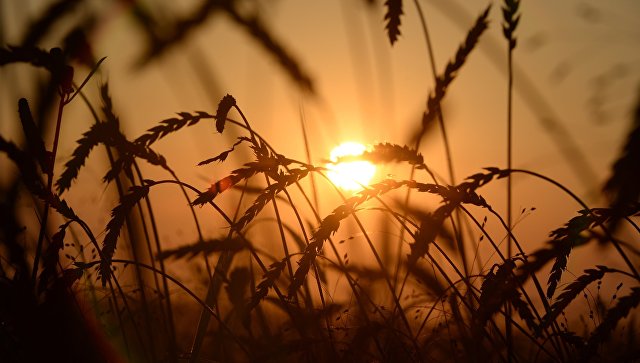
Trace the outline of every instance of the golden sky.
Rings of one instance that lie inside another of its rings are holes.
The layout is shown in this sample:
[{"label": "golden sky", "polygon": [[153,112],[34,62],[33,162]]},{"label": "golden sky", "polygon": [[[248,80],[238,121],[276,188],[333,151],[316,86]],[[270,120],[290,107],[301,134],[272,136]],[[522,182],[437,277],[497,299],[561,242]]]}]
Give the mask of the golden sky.
[{"label": "golden sky", "polygon": [[[100,81],[108,81],[126,133],[133,138],[176,112],[202,110],[213,113],[221,96],[231,93],[251,123],[281,153],[300,160],[306,160],[300,114],[304,114],[313,164],[321,164],[332,147],[344,141],[410,143],[409,136],[417,127],[433,82],[423,32],[414,1],[405,1],[399,41],[391,48],[384,32],[382,1],[371,7],[365,1],[313,0],[282,0],[270,2],[247,2],[247,10],[254,11],[314,79],[318,96],[301,93],[276,63],[248,34],[223,15],[212,15],[204,25],[190,33],[185,43],[140,69],[133,66],[143,51],[143,38],[127,5],[95,4],[99,16],[92,41],[95,57],[107,57],[99,75],[85,88],[94,97]],[[559,180],[584,197],[600,187],[624,141],[638,87],[640,51],[636,15],[640,13],[640,3],[632,0],[596,1],[562,1],[542,0],[523,2],[517,36],[514,109],[514,167],[533,169]],[[506,166],[506,44],[502,37],[500,4],[493,3],[490,27],[450,88],[443,106],[458,181],[486,166]],[[156,144],[178,173],[201,188],[227,174],[232,167],[195,168],[196,164],[231,146],[234,137],[218,135],[212,124],[195,127]],[[441,72],[488,1],[420,0],[433,42],[437,71]],[[32,77],[26,70],[16,75],[13,67],[0,70],[2,89],[11,84],[12,92],[2,91],[2,135],[14,134],[18,125],[14,106],[18,96],[29,96],[30,87],[20,80]],[[85,107],[78,101],[67,109],[56,169],[60,170],[75,146],[75,141],[93,123]],[[46,2],[36,0],[26,5],[2,2],[3,38],[7,44],[18,43],[27,20],[42,11]],[[558,207],[555,193],[521,179],[516,182],[516,207]],[[441,175],[447,175],[442,139],[437,128],[421,145],[426,162]],[[158,19],[189,14],[200,2],[147,2],[147,7]],[[585,169],[565,156],[568,142],[558,129],[566,130],[585,157]],[[85,179],[98,183],[104,171],[95,164],[83,171]],[[561,209],[570,215],[579,207],[568,201]],[[396,178],[406,177],[407,169],[388,169]],[[104,189],[90,195],[104,204]],[[247,161],[237,156],[232,162],[241,163]],[[501,191],[488,192],[498,199]],[[51,39],[42,46],[56,46]],[[561,125],[551,129],[543,125]]]}]

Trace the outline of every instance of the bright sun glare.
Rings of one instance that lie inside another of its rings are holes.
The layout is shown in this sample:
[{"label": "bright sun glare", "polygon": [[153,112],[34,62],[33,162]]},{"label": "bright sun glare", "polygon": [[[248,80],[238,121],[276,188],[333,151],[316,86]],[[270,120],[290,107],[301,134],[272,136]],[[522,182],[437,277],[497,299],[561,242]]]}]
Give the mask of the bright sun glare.
[{"label": "bright sun glare", "polygon": [[375,173],[376,169],[375,165],[367,161],[350,161],[335,163],[340,157],[349,156],[358,156],[364,153],[367,149],[364,145],[354,142],[344,142],[333,149],[330,154],[330,163],[326,165],[328,170],[327,175],[332,182],[339,187],[346,190],[353,191],[362,189],[362,185],[368,185]]}]

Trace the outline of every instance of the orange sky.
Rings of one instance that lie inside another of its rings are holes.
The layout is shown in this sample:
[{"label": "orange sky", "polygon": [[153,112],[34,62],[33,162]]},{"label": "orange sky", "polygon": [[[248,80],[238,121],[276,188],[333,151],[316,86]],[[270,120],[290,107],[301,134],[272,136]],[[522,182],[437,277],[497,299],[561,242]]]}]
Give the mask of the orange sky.
[{"label": "orange sky", "polygon": [[[93,43],[96,57],[108,56],[100,74],[86,89],[95,94],[98,80],[108,80],[127,134],[134,137],[176,112],[202,110],[213,113],[221,95],[232,94],[253,126],[284,155],[305,160],[299,113],[303,108],[314,163],[320,164],[332,147],[344,141],[409,143],[408,136],[417,126],[433,81],[430,73],[425,43],[414,2],[405,1],[400,40],[391,48],[384,32],[382,4],[369,9],[360,1],[283,0],[262,4],[259,13],[277,36],[315,79],[319,97],[302,96],[276,64],[250,37],[223,16],[214,16],[206,25],[191,34],[186,44],[137,72],[131,66],[141,53],[140,38],[126,7],[107,8]],[[514,60],[521,71],[516,72],[514,108],[514,166],[532,169],[556,178],[584,197],[590,188],[599,188],[623,143],[638,85],[640,52],[636,14],[640,13],[640,3],[632,0],[600,1],[524,1]],[[504,73],[507,49],[502,38],[500,10],[493,4],[490,28],[448,91],[444,108],[458,182],[484,166],[505,166],[506,80]],[[201,188],[229,172],[229,167],[195,168],[197,162],[212,157],[232,144],[234,139],[216,134],[212,125],[203,125],[156,144],[178,173]],[[440,72],[487,1],[421,1],[433,40],[437,68]],[[541,118],[553,118],[564,125],[585,154],[595,180],[585,180],[574,173],[554,140],[541,125]],[[536,206],[564,212],[563,218],[570,216],[578,207],[540,184],[521,179],[516,182],[515,208]],[[77,140],[92,122],[84,106],[78,101],[67,109],[57,167],[61,169]],[[440,133],[434,133],[422,143],[426,162],[442,175],[447,175]],[[14,109],[16,95],[3,92],[0,131],[4,135],[13,134],[17,125]],[[3,3],[3,14],[19,14],[4,20],[4,35],[10,44],[20,38],[18,23],[26,18],[14,4]],[[78,203],[103,203],[108,211],[113,200],[104,200],[105,192],[101,189],[78,198]],[[84,182],[97,183],[104,170],[91,164],[83,173]],[[193,61],[203,62],[217,83],[205,80],[210,75],[194,72]],[[11,68],[0,70],[2,86],[16,82]],[[503,184],[488,192],[499,205]],[[390,169],[396,177],[406,177],[407,169]],[[13,90],[27,96],[29,88],[21,85]],[[184,212],[167,211],[167,222]],[[595,84],[600,77],[605,82],[598,95]],[[602,103],[596,118],[594,97]],[[327,202],[322,211],[327,214],[335,205]],[[30,9],[35,14],[41,7],[34,3]],[[150,176],[167,177],[152,170]],[[218,93],[214,99],[206,86]],[[231,161],[246,162],[240,157]]]}]

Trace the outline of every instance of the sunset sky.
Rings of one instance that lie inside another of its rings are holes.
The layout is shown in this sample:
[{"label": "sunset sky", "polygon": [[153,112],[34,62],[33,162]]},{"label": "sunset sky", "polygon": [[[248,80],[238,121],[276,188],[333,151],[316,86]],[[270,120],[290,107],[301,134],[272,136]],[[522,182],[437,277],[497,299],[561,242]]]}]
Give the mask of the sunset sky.
[{"label": "sunset sky", "polygon": [[[314,361],[381,361],[558,360],[636,356],[637,306],[640,300],[637,207],[638,151],[636,147],[640,105],[640,1],[636,0],[105,0],[0,0],[0,299],[0,353],[1,357],[62,356],[77,362],[71,354],[97,354],[110,361]],[[398,40],[386,32],[389,8],[402,5]],[[516,12],[520,18],[514,36],[518,44],[510,53],[508,39]],[[477,43],[452,78],[451,62]],[[428,106],[438,111],[430,127],[421,127]],[[399,160],[383,166],[375,157]],[[623,153],[630,129],[633,143]],[[357,157],[372,150],[369,161]]]},{"label": "sunset sky", "polygon": [[[254,11],[315,81],[316,95],[301,92],[262,47],[225,15],[211,15],[205,24],[189,34],[186,42],[141,68],[134,67],[144,50],[143,37],[127,5],[95,5],[99,15],[91,42],[95,56],[108,58],[85,90],[95,98],[98,82],[107,80],[125,132],[133,138],[176,112],[202,110],[213,113],[223,94],[233,94],[252,126],[286,156],[306,161],[301,119],[303,114],[313,163],[321,165],[328,158],[331,148],[347,140],[368,144],[383,142],[410,144],[410,135],[417,130],[433,81],[424,37],[415,2],[405,0],[400,39],[391,47],[384,31],[384,8],[381,0],[371,7],[364,1],[282,1],[247,3],[248,10]],[[514,111],[514,167],[531,169],[552,176],[592,202],[603,202],[588,193],[598,191],[623,143],[638,88],[640,52],[636,15],[640,13],[640,3],[632,0],[598,1],[544,1],[523,1],[521,8],[522,17],[517,35]],[[449,89],[442,107],[451,144],[457,182],[487,166],[506,166],[506,44],[502,36],[500,4],[493,3],[490,27]],[[216,155],[234,143],[233,137],[216,134],[212,124],[195,127],[156,144],[178,173],[202,188],[227,174],[232,167],[194,168],[198,162]],[[488,1],[420,0],[433,44],[437,72],[441,72]],[[75,142],[93,121],[81,101],[68,106],[56,168],[61,168],[75,146]],[[28,19],[43,10],[41,1],[24,6],[12,2],[2,2],[3,40],[9,44],[18,43]],[[29,96],[29,87],[11,69],[2,69],[0,76],[3,89],[12,84],[12,92],[2,92],[2,120],[13,120],[17,96]],[[552,209],[558,203],[552,192],[539,196],[540,187],[518,179],[515,194],[516,208],[547,205]],[[426,162],[440,175],[447,176],[441,133],[436,127],[421,145]],[[148,10],[159,19],[187,16],[200,2],[194,1],[150,6]],[[584,166],[566,156],[568,142],[561,132],[567,132],[585,157]],[[408,168],[380,170],[378,180],[389,174],[397,178],[407,178]],[[93,165],[84,172],[83,178],[98,182],[104,171]],[[3,122],[0,129],[3,135],[16,133],[17,122]],[[560,209],[571,215],[578,207],[569,203]],[[249,161],[238,156],[233,162],[240,163]],[[494,198],[502,198],[502,192],[496,189]],[[326,204],[325,213],[335,205]]]}]

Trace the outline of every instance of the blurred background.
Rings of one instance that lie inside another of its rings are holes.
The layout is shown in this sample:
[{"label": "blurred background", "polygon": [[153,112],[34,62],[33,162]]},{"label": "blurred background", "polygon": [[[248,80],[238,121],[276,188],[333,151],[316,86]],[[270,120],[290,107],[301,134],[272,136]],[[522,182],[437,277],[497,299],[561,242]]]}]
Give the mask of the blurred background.
[{"label": "blurred background", "polygon": [[[84,91],[99,109],[98,87],[107,81],[124,131],[132,140],[151,127],[181,111],[213,111],[224,94],[232,94],[254,128],[283,155],[322,166],[332,148],[345,140],[370,144],[382,142],[412,145],[411,136],[418,128],[433,81],[424,34],[415,1],[405,1],[399,39],[392,47],[386,34],[383,1],[236,1],[232,13],[214,1],[5,1],[0,2],[0,42],[9,45],[30,44],[45,48],[72,46],[78,83],[98,58],[108,57]],[[517,36],[514,109],[514,167],[531,169],[554,178],[591,202],[601,202],[597,194],[624,142],[638,86],[640,53],[636,17],[640,4],[632,0],[600,1],[524,1]],[[487,166],[506,166],[506,46],[502,38],[500,4],[493,4],[490,27],[450,88],[443,104],[457,182]],[[234,143],[233,134],[218,135],[211,124],[199,124],[154,145],[182,177],[203,188],[247,160],[250,154],[231,158],[224,166],[194,167],[200,161],[216,155]],[[430,0],[417,2],[423,10],[433,46],[436,71],[441,73],[477,16],[490,2]],[[22,64],[0,68],[1,133],[20,143],[16,101],[20,96],[41,104],[36,113],[49,132],[45,140],[50,146],[53,130],[54,108],[42,101],[45,73]],[[79,99],[66,108],[56,170],[60,170],[75,147],[75,141],[94,123],[86,106]],[[571,202],[561,204],[553,193],[540,190],[547,187],[521,178],[515,180],[515,209],[549,206],[553,211],[571,216],[578,207]],[[420,148],[428,165],[441,176],[448,175],[440,130],[433,128]],[[71,193],[74,203],[110,210],[113,200],[102,189]],[[99,185],[105,156],[94,154],[88,168],[81,173],[79,185]],[[406,168],[379,168],[376,178],[409,176]],[[157,217],[164,221],[174,221],[186,211],[171,207]],[[172,238],[186,232],[177,223],[166,223],[163,233]],[[337,199],[321,198],[321,211],[326,215],[335,205]],[[503,191],[496,191],[493,204],[500,210]],[[258,23],[265,34],[253,34],[249,22]],[[107,215],[95,213],[93,223],[105,224]],[[9,170],[4,155],[0,160],[3,171]],[[8,183],[10,173],[2,172],[2,183]],[[163,175],[156,170],[150,170],[149,178]],[[172,191],[165,198],[179,198]],[[208,233],[217,233],[216,227],[209,227]],[[307,135],[307,156],[303,128]]]},{"label": "blurred background", "polygon": [[[0,41],[4,46],[19,45],[64,49],[75,68],[75,82],[81,82],[100,58],[107,58],[82,91],[98,113],[102,106],[99,89],[107,81],[122,131],[132,140],[160,122],[182,112],[204,111],[213,114],[224,94],[232,95],[253,128],[283,156],[323,166],[334,147],[348,140],[368,145],[383,142],[412,146],[434,82],[421,13],[431,39],[436,72],[442,72],[480,13],[492,2],[489,27],[447,91],[442,107],[451,150],[455,180],[450,181],[441,131],[436,125],[428,131],[420,149],[426,164],[444,180],[457,183],[489,166],[506,168],[507,46],[502,34],[500,3],[483,0],[404,0],[399,39],[392,45],[385,31],[385,8],[383,0],[201,0],[197,1],[101,0],[16,1],[0,0]],[[639,2],[635,0],[585,1],[522,1],[514,56],[513,167],[533,170],[557,180],[593,206],[607,205],[600,191],[624,145],[638,98],[640,51]],[[173,133],[153,145],[182,179],[203,190],[253,158],[250,148],[242,146],[223,164],[196,165],[228,149],[243,132],[232,124],[219,134],[211,120]],[[45,146],[51,147],[55,125],[57,94],[48,87],[48,72],[22,63],[0,67],[0,135],[24,146],[16,100],[25,96],[44,132]],[[514,228],[526,250],[538,248],[548,239],[548,234],[575,215],[580,206],[556,188],[531,177],[514,176]],[[65,199],[101,238],[118,197],[113,186],[106,187],[101,180],[109,166],[105,152],[93,152]],[[154,211],[164,249],[195,242],[198,238],[184,196],[171,185],[153,189]],[[85,131],[94,123],[89,107],[78,97],[65,108],[55,171],[58,176]],[[273,213],[266,208],[250,229],[255,244],[277,258],[282,254],[276,235]],[[168,273],[186,282],[201,297],[208,281],[202,261],[190,264],[171,263]],[[617,267],[621,262],[608,249],[596,255],[591,248],[574,252],[569,270],[578,272],[594,263]],[[315,200],[320,217],[328,215],[342,201],[326,181],[316,177]],[[17,199],[26,230],[25,245],[36,239],[39,228],[33,200],[25,192]],[[226,223],[208,208],[197,208],[205,237],[217,237],[229,231]],[[505,181],[496,181],[479,191],[495,209],[505,216]],[[400,230],[372,211],[371,234],[396,243]],[[380,165],[373,180],[409,178],[410,166]],[[18,173],[4,154],[0,154],[0,187],[6,192]],[[373,260],[361,243],[343,249],[365,264]],[[144,177],[156,180],[171,179],[164,170],[144,165]],[[238,194],[227,193],[216,200],[227,210],[235,210]],[[425,210],[435,207],[436,198],[412,199],[413,207]],[[181,322],[191,332],[199,310],[191,308]],[[496,220],[488,220],[487,229],[504,237],[504,231]],[[313,228],[318,225],[305,205],[304,220]],[[361,237],[355,229],[346,228],[339,238]],[[387,255],[393,255],[397,249],[388,243],[380,248]],[[240,211],[249,207],[255,196],[243,198]],[[403,194],[388,197],[391,203],[402,203]],[[417,180],[431,182],[425,173],[417,173]],[[232,111],[229,117],[240,120],[238,112]],[[303,181],[303,188],[312,189],[308,179]],[[51,232],[62,221],[50,222]],[[481,259],[490,262],[493,255],[483,255]],[[291,194],[297,202],[301,196],[297,191]],[[294,218],[288,208],[283,218]],[[61,264],[71,266],[70,257]],[[271,233],[257,234],[263,228]]]}]

